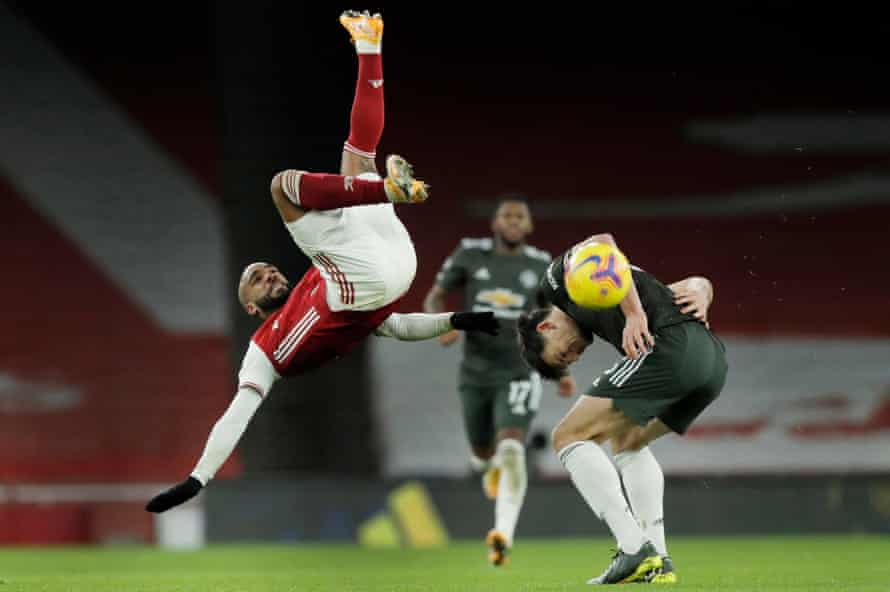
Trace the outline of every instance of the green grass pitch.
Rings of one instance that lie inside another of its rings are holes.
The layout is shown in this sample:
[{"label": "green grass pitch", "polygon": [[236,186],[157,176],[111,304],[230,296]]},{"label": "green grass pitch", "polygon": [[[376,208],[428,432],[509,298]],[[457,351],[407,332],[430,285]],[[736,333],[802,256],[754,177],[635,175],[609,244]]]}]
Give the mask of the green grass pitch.
[{"label": "green grass pitch", "polygon": [[[610,541],[573,539],[559,540],[520,540],[507,567],[494,568],[487,565],[482,541],[460,541],[438,550],[366,550],[352,545],[223,545],[196,552],[165,552],[145,547],[0,549],[0,592],[122,592],[349,591],[557,591],[590,590],[584,583],[608,564]],[[776,591],[890,591],[890,537],[840,537],[676,538],[669,542],[680,580],[675,590]]]}]

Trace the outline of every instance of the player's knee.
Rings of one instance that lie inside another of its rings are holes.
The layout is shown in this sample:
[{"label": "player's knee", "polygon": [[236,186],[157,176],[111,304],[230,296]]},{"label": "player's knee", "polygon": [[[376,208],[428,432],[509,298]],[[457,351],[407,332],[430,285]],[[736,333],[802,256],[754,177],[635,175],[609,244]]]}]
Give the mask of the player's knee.
[{"label": "player's knee", "polygon": [[568,428],[565,424],[561,422],[552,430],[551,437],[551,444],[554,451],[558,452],[571,443],[584,439],[578,437],[576,433]]},{"label": "player's knee", "polygon": [[276,173],[273,177],[270,186],[271,197],[276,204],[285,201],[298,206],[300,205],[299,192],[300,177],[306,172],[290,169]]},{"label": "player's knee", "polygon": [[491,446],[477,446],[473,445],[472,448],[472,452],[473,456],[483,462],[490,460],[494,456],[495,452],[494,448]]},{"label": "player's knee", "polygon": [[519,440],[511,438],[500,440],[497,446],[497,454],[500,459],[502,464],[507,465],[515,465],[524,461],[525,453],[525,448]]},{"label": "player's knee", "polygon": [[496,434],[496,438],[499,443],[507,440],[513,440],[522,443],[525,439],[525,430],[519,427],[506,427],[498,430]]},{"label": "player's knee", "polygon": [[622,452],[637,451],[643,448],[647,443],[641,430],[633,430],[622,437],[613,439],[612,442],[612,449],[614,454],[618,454]]}]

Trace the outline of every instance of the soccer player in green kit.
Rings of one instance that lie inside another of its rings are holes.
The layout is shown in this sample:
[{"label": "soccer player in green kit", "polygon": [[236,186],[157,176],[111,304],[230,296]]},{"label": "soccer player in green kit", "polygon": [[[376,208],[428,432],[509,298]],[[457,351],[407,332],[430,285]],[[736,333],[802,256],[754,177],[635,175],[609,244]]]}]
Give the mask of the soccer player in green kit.
[{"label": "soccer player in green kit", "polygon": [[[618,549],[606,571],[587,583],[604,584],[635,582],[672,583],[678,581],[666,548],[663,519],[664,474],[647,444],[670,432],[682,434],[722,390],[728,369],[723,345],[710,331],[706,316],[714,294],[709,280],[695,276],[667,286],[643,270],[633,267],[631,288],[618,307],[600,310],[581,308],[569,300],[564,281],[564,266],[574,249],[593,241],[616,245],[610,234],[599,234],[575,246],[549,266],[541,285],[542,298],[551,305],[521,316],[518,326],[524,359],[546,378],[558,379],[598,336],[626,355],[596,379],[553,431],[552,445],[579,492],[597,516],[606,522],[618,542]],[[610,441],[615,465],[599,444]],[[627,497],[622,494],[622,480]]]},{"label": "soccer player in green kit", "polygon": [[[510,194],[500,199],[491,222],[492,238],[465,239],[445,262],[425,300],[425,312],[444,311],[446,295],[453,290],[462,290],[467,310],[493,312],[503,327],[498,337],[468,335],[460,368],[459,390],[465,427],[473,455],[471,461],[475,469],[484,471],[483,486],[486,496],[495,500],[495,524],[486,537],[490,562],[497,566],[506,562],[527,487],[525,441],[529,426],[537,411],[542,393],[540,376],[526,366],[521,357],[514,329],[519,315],[534,307],[539,283],[551,259],[548,253],[526,244],[526,239],[533,229],[529,207],[524,197]],[[574,394],[575,382],[567,375],[560,378],[558,393],[564,397]],[[443,345],[453,344],[459,335],[453,331],[439,337]]]}]

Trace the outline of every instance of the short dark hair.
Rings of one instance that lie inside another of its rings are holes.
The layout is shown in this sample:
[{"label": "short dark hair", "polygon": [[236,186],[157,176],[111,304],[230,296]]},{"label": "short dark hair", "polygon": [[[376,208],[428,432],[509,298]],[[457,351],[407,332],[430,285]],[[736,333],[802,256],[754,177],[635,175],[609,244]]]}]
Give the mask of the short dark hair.
[{"label": "short dark hair", "polygon": [[565,367],[551,365],[545,362],[541,356],[545,346],[544,339],[536,327],[551,313],[551,307],[535,309],[529,312],[521,314],[518,320],[517,331],[521,355],[528,366],[540,373],[543,378],[550,380],[558,380],[567,374]]},{"label": "short dark hair", "polygon": [[530,210],[529,198],[524,194],[516,192],[509,192],[498,195],[495,202],[495,206],[492,212],[492,216],[495,216],[502,206],[506,203],[522,203]]}]

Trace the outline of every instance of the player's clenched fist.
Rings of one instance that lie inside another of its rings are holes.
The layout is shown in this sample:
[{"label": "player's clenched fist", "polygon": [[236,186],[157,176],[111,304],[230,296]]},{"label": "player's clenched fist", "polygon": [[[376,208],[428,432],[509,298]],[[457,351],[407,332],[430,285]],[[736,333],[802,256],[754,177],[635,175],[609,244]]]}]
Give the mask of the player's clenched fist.
[{"label": "player's clenched fist", "polygon": [[451,324],[454,329],[465,331],[478,331],[486,333],[490,335],[497,335],[500,328],[499,322],[495,318],[493,312],[489,311],[487,312],[460,312],[454,313],[451,317]]}]

